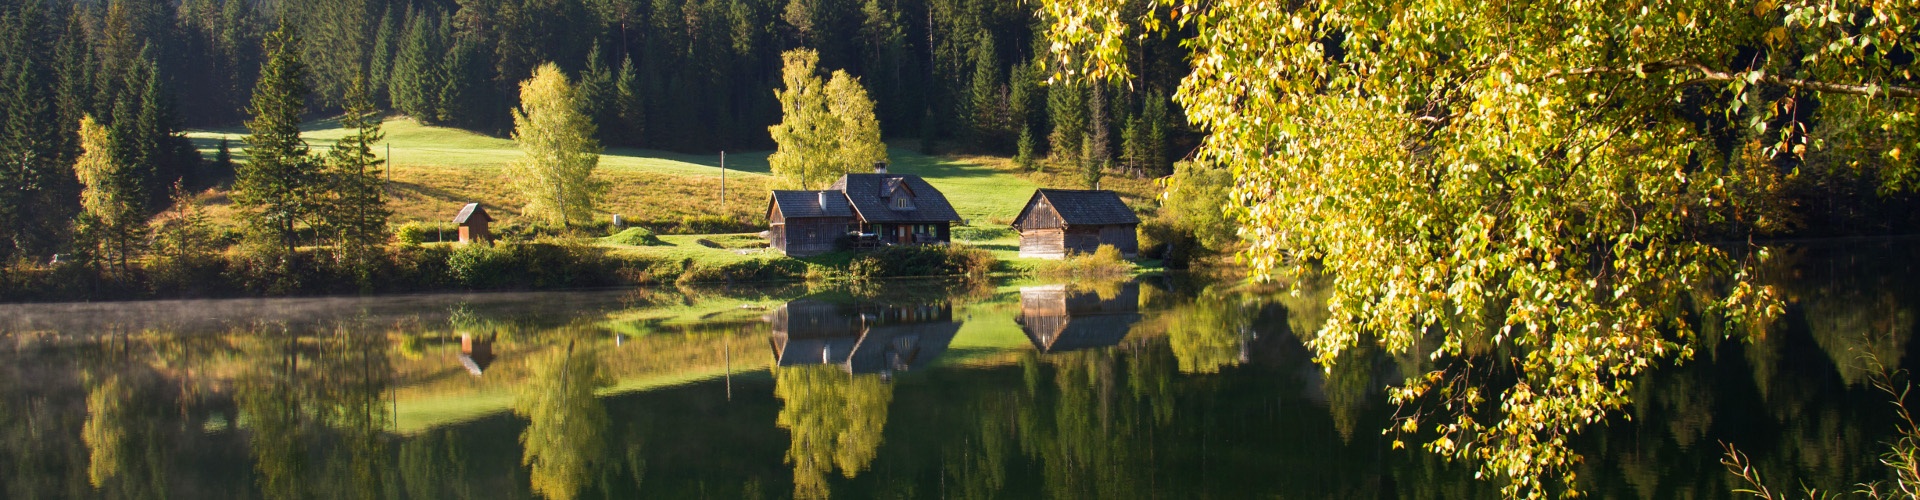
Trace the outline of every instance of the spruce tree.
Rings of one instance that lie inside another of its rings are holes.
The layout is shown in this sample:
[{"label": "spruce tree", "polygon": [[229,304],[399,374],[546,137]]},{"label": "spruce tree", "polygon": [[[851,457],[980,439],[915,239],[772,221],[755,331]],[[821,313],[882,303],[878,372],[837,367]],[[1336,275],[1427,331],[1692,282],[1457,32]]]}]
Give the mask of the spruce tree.
[{"label": "spruce tree", "polygon": [[439,84],[434,113],[439,123],[457,126],[477,124],[478,117],[474,109],[481,86],[475,84],[486,81],[481,67],[484,63],[477,43],[467,40],[461,40],[452,44],[452,50],[437,73]]},{"label": "spruce tree", "polygon": [[1167,111],[1167,99],[1164,93],[1158,90],[1149,92],[1142,114],[1145,130],[1142,148],[1147,171],[1161,175],[1172,175],[1173,167],[1167,159],[1169,117]]},{"label": "spruce tree", "polygon": [[1126,120],[1121,132],[1121,157],[1120,164],[1122,169],[1132,173],[1137,176],[1143,176],[1146,172],[1145,163],[1144,140],[1141,136],[1141,125],[1139,117],[1131,117]]},{"label": "spruce tree", "polygon": [[1031,127],[1021,126],[1017,143],[1015,160],[1016,164],[1024,170],[1033,170],[1036,164],[1034,160],[1036,142],[1031,132]]},{"label": "spruce tree", "polygon": [[445,55],[435,41],[437,29],[430,20],[435,16],[417,10],[409,19],[405,43],[395,57],[389,84],[390,98],[395,109],[422,122],[433,123],[438,117],[438,100],[441,88],[439,60]]},{"label": "spruce tree", "polygon": [[592,46],[585,62],[585,69],[581,71],[577,90],[587,112],[597,125],[599,133],[598,139],[603,143],[608,143],[613,135],[618,133],[618,127],[613,126],[617,119],[619,103],[614,102],[615,83],[613,74],[602,60],[600,47],[597,43]]},{"label": "spruce tree", "polygon": [[1084,95],[1084,85],[1065,82],[1056,82],[1047,88],[1047,98],[1051,127],[1049,138],[1051,158],[1057,163],[1068,165],[1077,163],[1082,156],[1082,143],[1087,131],[1087,108]]},{"label": "spruce tree", "polygon": [[246,138],[249,161],[238,169],[232,195],[257,242],[274,245],[271,249],[291,254],[297,247],[299,226],[315,209],[315,195],[321,179],[318,164],[309,155],[309,147],[300,136],[300,120],[306,109],[306,101],[311,92],[307,82],[307,69],[302,61],[299,48],[301,41],[294,26],[283,18],[278,28],[265,38],[264,49],[269,58],[254,89],[250,110],[252,117],[247,123],[250,133]]},{"label": "spruce tree", "polygon": [[980,44],[976,47],[975,66],[970,92],[970,122],[974,147],[991,150],[1004,147],[1001,137],[1005,128],[1005,95],[1000,91],[1002,80],[1000,76],[994,39],[990,31],[981,30],[979,36]]},{"label": "spruce tree", "polygon": [[642,96],[644,92],[631,59],[623,59],[618,77],[615,83],[615,97],[618,109],[617,134],[619,144],[631,146],[643,146],[643,139],[646,129],[645,103]]},{"label": "spruce tree", "polygon": [[383,140],[380,117],[365,76],[352,81],[345,97],[346,110],[340,120],[340,125],[353,131],[333,145],[326,159],[326,182],[329,189],[320,226],[323,235],[332,240],[338,259],[350,268],[360,272],[363,283],[368,279],[369,263],[377,250],[387,239],[387,220],[391,214],[385,204],[382,176],[385,161],[374,154],[373,146]]},{"label": "spruce tree", "polygon": [[366,84],[374,105],[391,109],[392,103],[390,97],[390,82],[393,74],[397,49],[405,40],[398,27],[399,20],[394,18],[394,9],[390,6],[381,17],[371,50]]}]

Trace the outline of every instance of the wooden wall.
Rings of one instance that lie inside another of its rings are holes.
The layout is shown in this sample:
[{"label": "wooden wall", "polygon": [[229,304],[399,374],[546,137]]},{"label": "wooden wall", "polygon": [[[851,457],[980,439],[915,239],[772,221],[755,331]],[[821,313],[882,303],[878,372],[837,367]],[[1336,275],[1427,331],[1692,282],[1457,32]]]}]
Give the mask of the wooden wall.
[{"label": "wooden wall", "polygon": [[1023,229],[1021,233],[1020,256],[1028,258],[1062,258],[1071,253],[1094,253],[1102,244],[1115,246],[1125,257],[1136,257],[1138,253],[1138,242],[1136,226],[1131,225],[1109,225],[1064,228]]},{"label": "wooden wall", "polygon": [[771,246],[791,256],[810,256],[837,250],[845,238],[852,221],[847,218],[791,218],[772,225],[769,231],[769,242]]}]

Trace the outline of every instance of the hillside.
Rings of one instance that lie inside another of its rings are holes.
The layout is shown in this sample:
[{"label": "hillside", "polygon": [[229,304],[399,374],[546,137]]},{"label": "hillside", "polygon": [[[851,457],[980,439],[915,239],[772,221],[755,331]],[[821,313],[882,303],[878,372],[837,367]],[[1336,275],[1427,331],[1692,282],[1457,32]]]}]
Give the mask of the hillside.
[{"label": "hillside", "polygon": [[[479,201],[498,216],[511,217],[524,201],[503,177],[503,166],[522,157],[512,140],[452,128],[425,126],[405,117],[385,121],[386,141],[375,153],[392,155],[390,202],[397,222],[448,220],[465,203]],[[721,201],[720,155],[691,155],[652,150],[612,148],[604,152],[599,173],[614,184],[602,210],[605,215],[620,214],[637,223],[677,220],[684,216],[725,214],[750,224],[764,224],[764,205],[773,181],[767,164],[768,150],[726,154],[726,201]],[[972,227],[1003,227],[1014,217],[1033,190],[1041,186],[1075,187],[1077,176],[1024,174],[1006,158],[975,156],[926,156],[907,148],[891,147],[892,171],[921,175],[942,190]],[[244,129],[194,130],[187,135],[208,158],[213,158],[221,139],[227,139],[236,161],[244,161]],[[330,120],[310,123],[305,134],[317,154],[348,132]],[[1109,178],[1109,187],[1123,192],[1133,203],[1148,206],[1153,189],[1149,181]],[[224,197],[217,192],[206,198],[217,218],[226,213]]]}]

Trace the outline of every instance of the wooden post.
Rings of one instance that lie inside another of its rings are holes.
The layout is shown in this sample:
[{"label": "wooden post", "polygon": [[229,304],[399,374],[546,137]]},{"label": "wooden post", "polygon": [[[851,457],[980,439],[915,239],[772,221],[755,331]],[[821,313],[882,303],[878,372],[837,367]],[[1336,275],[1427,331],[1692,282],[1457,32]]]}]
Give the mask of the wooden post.
[{"label": "wooden post", "polygon": [[726,180],[725,153],[723,149],[720,153],[720,176],[721,180],[720,187],[720,191],[721,213],[724,214],[726,206]]}]

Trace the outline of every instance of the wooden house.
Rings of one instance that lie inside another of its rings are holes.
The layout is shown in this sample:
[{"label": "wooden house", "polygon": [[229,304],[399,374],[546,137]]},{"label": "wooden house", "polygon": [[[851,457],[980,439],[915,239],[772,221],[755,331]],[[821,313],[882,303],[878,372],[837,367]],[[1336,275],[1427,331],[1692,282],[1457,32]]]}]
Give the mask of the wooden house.
[{"label": "wooden house", "polygon": [[917,175],[889,173],[883,163],[873,173],[847,174],[823,191],[773,191],[767,209],[769,246],[792,256],[817,255],[854,243],[877,245],[945,244],[951,240],[951,226],[962,221],[942,193]]},{"label": "wooden house", "polygon": [[1021,311],[1015,319],[1036,349],[1044,353],[1051,353],[1116,346],[1142,318],[1138,311],[1139,284],[1129,282],[1120,285],[1119,289],[1103,298],[1099,292],[1072,288],[1066,285],[1052,285],[1021,288]]},{"label": "wooden house", "polygon": [[925,366],[945,351],[962,324],[953,319],[951,303],[945,302],[903,305],[866,303],[853,304],[801,299],[788,303],[763,317],[772,327],[770,342],[778,367],[817,364],[834,365],[851,374],[878,373],[884,375]]},{"label": "wooden house", "polygon": [[1114,192],[1105,190],[1079,190],[1041,189],[1036,191],[1013,222],[1013,226],[1020,234],[1020,256],[1031,258],[1062,258],[1073,253],[1092,253],[1102,245],[1112,245],[1128,258],[1136,257],[1139,250],[1137,231],[1140,221],[1134,212]]},{"label": "wooden house", "polygon": [[493,237],[489,228],[492,218],[479,203],[469,203],[457,214],[453,221],[458,226],[459,238],[459,243],[470,243],[478,241],[492,241]]}]

